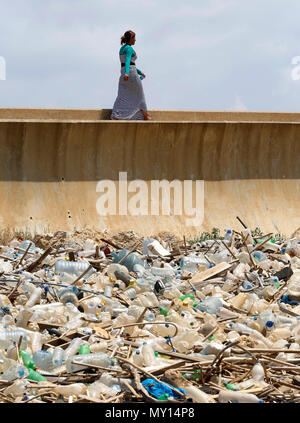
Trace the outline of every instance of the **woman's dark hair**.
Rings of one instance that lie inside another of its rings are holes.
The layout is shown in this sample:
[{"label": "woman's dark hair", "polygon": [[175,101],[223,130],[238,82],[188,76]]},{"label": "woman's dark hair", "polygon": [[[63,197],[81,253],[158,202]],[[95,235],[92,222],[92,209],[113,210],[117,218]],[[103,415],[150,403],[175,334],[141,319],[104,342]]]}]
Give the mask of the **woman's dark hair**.
[{"label": "woman's dark hair", "polygon": [[133,31],[129,30],[128,32],[127,30],[121,38],[121,45],[124,44],[130,43],[129,42],[130,40],[133,34],[134,35],[136,34]]}]

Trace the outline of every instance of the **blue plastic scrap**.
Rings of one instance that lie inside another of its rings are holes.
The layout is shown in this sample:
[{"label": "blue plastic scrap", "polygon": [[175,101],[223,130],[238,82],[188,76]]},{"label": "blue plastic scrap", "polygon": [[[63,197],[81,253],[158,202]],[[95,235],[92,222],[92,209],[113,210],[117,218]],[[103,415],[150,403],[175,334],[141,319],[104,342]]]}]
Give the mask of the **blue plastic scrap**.
[{"label": "blue plastic scrap", "polygon": [[[173,386],[168,384],[165,385],[157,382],[156,380],[150,378],[143,380],[142,384],[149,393],[150,394],[156,398],[158,398],[166,394],[170,397],[176,398],[174,399],[180,398],[180,396],[177,392],[172,390]],[[180,388],[176,388],[176,389],[184,394],[185,392],[184,390]]]},{"label": "blue plastic scrap", "polygon": [[296,301],[292,300],[290,300],[288,295],[286,294],[281,296],[281,301],[282,301],[286,304],[292,305],[296,305],[300,304]]}]

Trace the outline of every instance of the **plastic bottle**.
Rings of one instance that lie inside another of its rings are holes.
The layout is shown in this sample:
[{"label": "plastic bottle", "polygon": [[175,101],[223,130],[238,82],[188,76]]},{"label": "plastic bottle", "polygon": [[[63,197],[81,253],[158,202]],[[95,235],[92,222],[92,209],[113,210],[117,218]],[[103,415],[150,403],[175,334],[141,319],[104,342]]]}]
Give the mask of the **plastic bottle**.
[{"label": "plastic bottle", "polygon": [[22,241],[19,245],[19,249],[20,248],[26,251],[29,245],[31,244],[30,249],[29,247],[29,252],[33,252],[36,248],[35,243],[33,241],[27,240]]},{"label": "plastic bottle", "polygon": [[145,366],[151,366],[155,363],[156,359],[152,346],[146,342],[143,343],[141,350],[141,355],[143,359],[144,365]]},{"label": "plastic bottle", "polygon": [[27,379],[39,382],[42,381],[47,381],[47,379],[42,375],[36,371],[30,368],[28,370],[29,375],[25,378]]},{"label": "plastic bottle", "polygon": [[228,231],[227,229],[224,237],[224,241],[227,245],[231,245],[232,241],[232,232],[229,228]]},{"label": "plastic bottle", "polygon": [[132,287],[127,289],[124,291],[124,293],[129,299],[133,299],[136,298],[137,294],[136,290]]},{"label": "plastic bottle", "polygon": [[77,298],[78,292],[78,288],[75,286],[71,286],[67,288],[62,288],[57,291],[57,294],[60,300],[63,304],[71,303],[75,305],[76,307],[78,304],[78,296]]},{"label": "plastic bottle", "polygon": [[14,380],[17,379],[21,379],[27,377],[29,373],[28,369],[24,366],[20,364],[16,364],[6,369],[1,376],[1,379],[9,382]]},{"label": "plastic bottle", "polygon": [[25,330],[23,329],[15,329],[17,330],[1,331],[0,334],[0,348],[8,348],[11,344],[13,342],[19,343],[20,338],[22,335],[21,349],[25,349],[27,348],[28,340],[28,336]]},{"label": "plastic bottle", "polygon": [[87,389],[87,387],[82,383],[73,383],[75,384],[63,385],[56,385],[53,390],[59,394],[64,396],[66,397],[84,395]]},{"label": "plastic bottle", "polygon": [[31,355],[27,352],[27,351],[21,350],[19,351],[19,355],[22,359],[23,363],[25,367],[34,369],[35,368],[35,364],[33,360]]},{"label": "plastic bottle", "polygon": [[201,311],[204,312],[206,312],[210,314],[217,314],[218,309],[223,306],[223,302],[220,298],[216,297],[210,297],[200,302],[199,303],[196,308]]},{"label": "plastic bottle", "polygon": [[106,285],[104,289],[104,296],[108,298],[111,298],[112,294],[112,287],[110,285]]},{"label": "plastic bottle", "polygon": [[65,363],[65,358],[64,360],[65,351],[60,347],[55,347],[52,358],[53,364],[54,367],[58,367]]},{"label": "plastic bottle", "polygon": [[229,326],[232,330],[237,331],[238,333],[251,335],[250,336],[254,339],[259,341],[262,343],[268,347],[266,348],[272,348],[273,343],[271,342],[266,338],[259,332],[256,330],[249,327],[248,326],[241,323],[230,323]]},{"label": "plastic bottle", "polygon": [[[108,276],[116,278],[114,277],[116,277],[115,273],[116,271],[124,273],[127,275],[129,275],[128,269],[124,265],[116,263],[112,263],[106,268],[106,272]],[[143,268],[144,270],[144,267]]]},{"label": "plastic bottle", "polygon": [[197,387],[190,384],[188,385],[183,387],[183,390],[184,388],[186,398],[192,398],[194,402],[199,403],[215,403],[216,401],[208,394],[198,388]]},{"label": "plastic bottle", "polygon": [[[89,263],[84,261],[80,261],[74,262],[63,260],[57,260],[55,264],[55,272],[58,273],[65,273],[79,277],[89,266]],[[85,273],[85,278],[87,278],[97,271],[93,268],[92,267],[86,275]]]},{"label": "plastic bottle", "polygon": [[253,380],[257,381],[258,382],[263,382],[265,376],[264,369],[259,360],[258,361],[253,367],[251,371]]},{"label": "plastic bottle", "polygon": [[259,399],[256,395],[252,394],[243,393],[238,391],[226,390],[227,391],[223,390],[219,392],[218,401],[220,403],[226,403],[230,402],[237,403],[261,403],[264,401]]},{"label": "plastic bottle", "polygon": [[78,350],[78,354],[82,355],[85,354],[89,354],[91,353],[90,348],[88,344],[81,344]]},{"label": "plastic bottle", "polygon": [[48,351],[42,350],[38,351],[33,354],[33,360],[35,364],[36,367],[42,369],[46,371],[50,371],[52,370],[54,366],[53,361],[53,354]]},{"label": "plastic bottle", "polygon": [[125,283],[126,286],[129,286],[132,281],[134,281],[134,277],[133,279],[129,274],[119,270],[116,270],[114,273],[118,281],[119,280],[120,280]]},{"label": "plastic bottle", "polygon": [[32,317],[34,311],[26,309],[22,307],[17,316],[16,321],[16,326],[19,327],[26,329],[28,324],[29,319]]},{"label": "plastic bottle", "polygon": [[[134,265],[139,264],[144,267],[145,267],[145,263],[139,258],[137,254],[133,253],[130,253],[121,263],[122,265],[126,267],[129,271],[133,271]],[[112,251],[111,254],[113,258],[113,263],[118,263],[131,251],[125,249],[118,252],[116,252]]]},{"label": "plastic bottle", "polygon": [[133,352],[132,357],[132,361],[137,365],[141,367],[144,367],[144,362],[142,354],[140,349],[137,349]]},{"label": "plastic bottle", "polygon": [[66,348],[64,356],[65,360],[67,360],[72,356],[76,354],[80,346],[84,341],[80,338],[74,338],[71,342],[69,346]]},{"label": "plastic bottle", "polygon": [[253,252],[252,251],[251,256],[255,259],[253,260],[257,263],[259,263],[263,261],[267,260],[267,256],[261,251],[257,250]]},{"label": "plastic bottle", "polygon": [[106,367],[111,367],[114,363],[114,362],[107,354],[103,353],[94,353],[92,354],[87,354],[72,356],[66,360],[66,370],[70,373],[85,369],[87,367],[83,365],[85,364],[77,364],[71,362],[74,360],[79,363],[92,364],[97,366]]},{"label": "plastic bottle", "polygon": [[182,258],[180,262],[180,266],[181,270],[187,271],[193,273],[195,273],[199,271],[198,265],[199,266],[204,266],[205,268],[209,268],[210,264],[203,256],[186,256]]},{"label": "plastic bottle", "polygon": [[41,295],[42,295],[43,291],[42,289],[38,287],[34,287],[32,290],[30,297],[26,304],[26,307],[30,308],[31,307],[35,305],[35,304],[39,304],[41,299]]}]

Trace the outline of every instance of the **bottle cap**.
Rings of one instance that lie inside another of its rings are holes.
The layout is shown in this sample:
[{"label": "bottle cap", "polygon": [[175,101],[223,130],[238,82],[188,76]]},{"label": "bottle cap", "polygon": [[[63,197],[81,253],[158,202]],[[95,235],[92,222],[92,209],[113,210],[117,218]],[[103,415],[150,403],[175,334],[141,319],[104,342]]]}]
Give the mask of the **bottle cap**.
[{"label": "bottle cap", "polygon": [[272,321],[267,321],[266,324],[267,327],[271,328],[274,324],[274,322]]}]

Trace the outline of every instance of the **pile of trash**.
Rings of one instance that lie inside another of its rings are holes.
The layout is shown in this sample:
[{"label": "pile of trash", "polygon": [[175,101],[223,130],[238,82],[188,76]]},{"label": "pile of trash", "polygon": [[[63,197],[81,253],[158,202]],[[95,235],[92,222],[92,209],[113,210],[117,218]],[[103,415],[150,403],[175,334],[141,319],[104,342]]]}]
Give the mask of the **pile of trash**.
[{"label": "pile of trash", "polygon": [[36,403],[79,402],[111,403],[154,402],[182,403],[187,402],[204,403],[245,402],[262,403],[300,402],[300,259],[300,240],[296,237],[289,239],[274,238],[273,234],[256,235],[246,226],[240,231],[227,230],[223,238],[191,243],[166,234],[151,238],[143,238],[131,232],[104,238],[100,233],[93,237],[63,232],[37,238],[34,242],[30,240],[14,239],[0,250],[0,402]]}]

